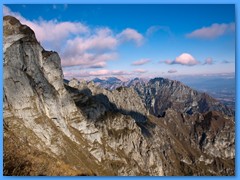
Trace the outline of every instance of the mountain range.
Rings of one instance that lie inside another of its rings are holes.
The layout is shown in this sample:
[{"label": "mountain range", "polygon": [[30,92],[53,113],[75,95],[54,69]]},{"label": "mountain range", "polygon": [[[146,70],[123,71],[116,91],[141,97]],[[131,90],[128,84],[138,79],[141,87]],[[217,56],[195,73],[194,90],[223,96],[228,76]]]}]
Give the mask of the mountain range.
[{"label": "mountain range", "polygon": [[163,115],[168,108],[171,108],[175,110],[183,113],[192,114],[197,112],[201,113],[209,111],[219,111],[230,116],[233,116],[234,112],[232,109],[226,106],[215,99],[211,97],[207,94],[196,91],[178,81],[162,78],[156,78],[148,80],[145,79],[135,78],[128,81],[124,82],[116,78],[110,78],[103,80],[96,78],[91,81],[93,82],[101,87],[110,90],[117,89],[123,87],[132,87],[138,94],[141,98],[145,106],[149,111],[152,114],[158,117],[164,116]]},{"label": "mountain range", "polygon": [[136,78],[127,83],[115,78],[104,80],[96,78],[89,82],[75,79],[69,80],[64,80],[61,64],[61,60],[57,52],[46,51],[37,40],[33,31],[27,26],[22,24],[15,18],[11,16],[5,16],[3,20],[4,42],[4,56],[3,63],[4,69],[3,112],[4,134],[4,158],[3,171],[4,175],[27,175],[40,176],[44,175],[51,176],[55,175],[68,176],[93,175],[104,176],[144,176],[148,175],[152,176],[213,175],[235,175],[235,123],[233,110],[205,93],[201,93],[177,81],[161,78],[146,80]]}]

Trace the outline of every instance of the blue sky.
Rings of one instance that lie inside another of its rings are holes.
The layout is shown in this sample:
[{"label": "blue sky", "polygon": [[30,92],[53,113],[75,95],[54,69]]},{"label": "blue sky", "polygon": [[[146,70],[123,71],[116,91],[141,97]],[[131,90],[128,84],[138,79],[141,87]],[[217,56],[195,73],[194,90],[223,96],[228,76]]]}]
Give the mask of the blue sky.
[{"label": "blue sky", "polygon": [[62,60],[62,64],[65,77],[69,79],[73,77],[89,79],[96,77],[103,77],[116,76],[123,79],[133,77],[146,77],[206,74],[231,73],[235,73],[235,9],[234,5],[66,5],[25,5],[19,4],[17,5],[5,5],[3,8],[4,15],[12,15],[18,18],[22,23],[30,26],[35,32],[38,39],[44,48],[58,52]]}]

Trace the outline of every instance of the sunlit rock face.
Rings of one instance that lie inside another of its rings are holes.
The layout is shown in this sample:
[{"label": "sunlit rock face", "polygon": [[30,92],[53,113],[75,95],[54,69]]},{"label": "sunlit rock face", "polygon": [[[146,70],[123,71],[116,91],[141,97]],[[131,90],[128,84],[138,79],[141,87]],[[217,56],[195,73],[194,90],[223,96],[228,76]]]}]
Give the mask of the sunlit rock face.
[{"label": "sunlit rock face", "polygon": [[133,87],[140,95],[151,113],[156,116],[162,116],[168,108],[174,109],[176,111],[183,113],[191,114],[200,113],[204,113],[210,111],[218,111],[229,116],[233,116],[233,111],[229,108],[205,93],[200,93],[197,91],[192,89],[178,81],[171,80],[162,78],[156,78],[152,79],[143,85],[139,83],[129,87]]},{"label": "sunlit rock face", "polygon": [[[3,20],[4,29],[4,57],[3,61],[4,71],[4,107],[3,111],[4,125],[4,175],[65,175],[69,176],[84,175],[152,175],[156,176],[171,175],[231,175],[235,174],[234,165],[235,154],[234,123],[233,118],[223,111],[212,111],[208,109],[205,113],[196,112],[192,115],[183,111],[176,111],[175,105],[164,110],[165,115],[160,117],[155,116],[158,112],[158,108],[149,108],[141,94],[146,90],[140,91],[140,84],[144,90],[144,83],[139,84],[139,92],[133,87],[119,87],[112,91],[101,88],[95,84],[75,79],[64,83],[60,59],[57,53],[44,50],[35,37],[34,32],[28,27],[20,23],[15,17],[5,16]],[[164,104],[164,95],[159,95],[157,100],[152,100],[158,96],[151,91],[151,104],[155,107],[153,101]],[[194,101],[192,106],[199,102]],[[176,88],[181,85],[175,84]]]},{"label": "sunlit rock face", "polygon": [[118,82],[114,85],[108,82],[108,80],[98,80],[97,83],[98,86],[111,90],[116,89],[120,87],[130,87],[134,89],[138,94],[141,98],[145,106],[150,113],[158,117],[164,116],[165,112],[168,108],[174,109],[176,111],[189,114],[200,113],[204,113],[210,111],[218,111],[228,116],[234,116],[234,111],[221,103],[207,94],[205,93],[201,93],[197,91],[192,89],[178,81],[162,78],[158,78],[150,79],[149,81],[137,78],[124,82]]}]

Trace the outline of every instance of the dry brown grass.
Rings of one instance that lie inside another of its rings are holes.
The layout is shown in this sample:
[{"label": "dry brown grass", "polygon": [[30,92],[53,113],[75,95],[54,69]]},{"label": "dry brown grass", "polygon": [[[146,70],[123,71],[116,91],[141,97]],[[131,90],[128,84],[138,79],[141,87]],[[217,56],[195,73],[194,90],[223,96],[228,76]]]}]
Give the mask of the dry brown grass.
[{"label": "dry brown grass", "polygon": [[47,153],[42,152],[27,145],[22,142],[15,136],[11,132],[7,132],[7,135],[5,132],[4,143],[4,159],[3,168],[4,166],[3,172],[4,176],[76,176],[95,175],[93,174],[86,174],[80,171],[60,160],[48,155]]}]

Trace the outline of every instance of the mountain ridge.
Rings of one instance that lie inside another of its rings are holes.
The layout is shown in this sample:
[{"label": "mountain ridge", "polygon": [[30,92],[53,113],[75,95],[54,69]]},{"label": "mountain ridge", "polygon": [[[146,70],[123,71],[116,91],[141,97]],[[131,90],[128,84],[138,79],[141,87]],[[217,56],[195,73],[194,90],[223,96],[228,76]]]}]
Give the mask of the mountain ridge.
[{"label": "mountain ridge", "polygon": [[[223,112],[211,111],[205,113],[199,113],[189,114],[176,111],[171,107],[166,109],[164,118],[153,116],[146,108],[141,98],[134,88],[121,88],[111,91],[101,88],[93,83],[84,81],[79,82],[75,79],[68,81],[64,81],[60,58],[56,52],[45,50],[39,43],[33,34],[23,32],[18,28],[25,29],[15,17],[4,17],[4,74],[4,88],[3,95],[4,109],[3,117],[4,129],[3,133],[4,143],[4,175],[32,175],[36,176],[45,175],[93,175],[104,176],[109,175],[113,176],[142,175],[161,176],[168,175],[235,175],[235,140],[234,117],[224,116]],[[11,146],[12,142],[22,148],[18,150]],[[56,160],[58,166],[52,166]]]},{"label": "mountain ridge", "polygon": [[[157,77],[147,81],[139,78],[135,78],[128,81],[119,83],[119,82],[114,85],[112,84],[108,84],[108,82],[103,80],[103,81],[97,83],[97,85],[107,89],[112,90],[116,89],[120,87],[133,87],[142,99],[145,105],[150,112],[156,116],[162,116],[166,109],[170,108],[170,107],[178,111],[191,114],[197,112],[201,113],[206,112],[210,110],[215,110],[220,111],[229,116],[234,116],[234,111],[210,96],[208,94],[199,92],[190,88],[179,81],[167,79],[161,77]],[[159,100],[166,104],[158,104]],[[190,96],[186,97],[186,95],[187,94]],[[185,103],[188,102],[188,105]]]}]

